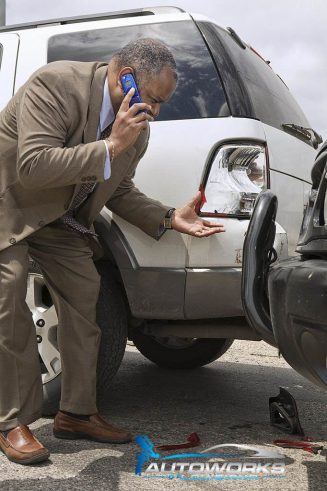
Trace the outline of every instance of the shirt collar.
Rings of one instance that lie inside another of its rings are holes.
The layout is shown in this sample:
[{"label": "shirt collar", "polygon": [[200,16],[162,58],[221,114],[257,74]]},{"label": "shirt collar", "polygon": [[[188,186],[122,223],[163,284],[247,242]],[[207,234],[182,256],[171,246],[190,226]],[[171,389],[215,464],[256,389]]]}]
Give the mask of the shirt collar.
[{"label": "shirt collar", "polygon": [[103,90],[103,97],[101,109],[100,114],[100,132],[101,132],[114,121],[115,117],[114,111],[111,100],[108,86],[108,82],[107,77],[106,77]]}]

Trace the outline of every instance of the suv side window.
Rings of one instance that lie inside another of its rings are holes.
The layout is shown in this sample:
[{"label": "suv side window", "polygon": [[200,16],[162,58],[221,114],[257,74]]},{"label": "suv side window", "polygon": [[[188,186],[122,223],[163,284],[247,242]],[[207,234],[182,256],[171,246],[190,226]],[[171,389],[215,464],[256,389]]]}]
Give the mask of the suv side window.
[{"label": "suv side window", "polygon": [[[233,116],[250,117],[256,118],[268,125],[282,129],[282,124],[291,123],[306,127],[310,126],[307,119],[286,85],[260,57],[248,47],[244,49],[233,39],[229,32],[211,23],[205,22],[198,22],[199,27],[203,33],[212,53],[223,80],[228,99]],[[234,87],[236,81],[238,88]]]},{"label": "suv side window", "polygon": [[167,45],[175,57],[179,79],[175,93],[168,103],[162,105],[158,121],[221,117],[230,115],[221,83],[214,64],[206,46],[197,28],[191,20],[178,22],[160,23],[74,32],[57,35],[50,38],[48,44],[48,62],[56,61],[62,59],[80,61],[108,61],[116,51],[129,42],[141,38],[153,37],[162,41]]}]

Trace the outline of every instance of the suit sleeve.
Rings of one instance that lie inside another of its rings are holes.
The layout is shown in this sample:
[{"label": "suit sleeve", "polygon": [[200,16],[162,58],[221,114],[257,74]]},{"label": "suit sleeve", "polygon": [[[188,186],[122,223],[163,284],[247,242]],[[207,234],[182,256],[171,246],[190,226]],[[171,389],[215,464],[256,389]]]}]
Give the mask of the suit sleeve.
[{"label": "suit sleeve", "polygon": [[143,156],[147,148],[147,142],[140,154],[136,157],[132,166],[133,170],[126,176],[110,199],[107,201],[106,205],[111,211],[135,226],[139,228],[144,232],[158,241],[162,234],[160,231],[160,225],[168,210],[172,208],[171,206],[165,206],[160,202],[148,197],[136,188],[132,179],[135,173],[135,167]]},{"label": "suit sleeve", "polygon": [[[106,155],[106,151],[102,141],[98,141],[85,144],[80,144],[70,148],[65,147],[66,142],[73,119],[68,109],[68,99],[62,77],[54,71],[44,70],[35,76],[27,85],[22,96],[17,113],[18,144],[17,157],[17,172],[22,185],[27,188],[51,188],[71,185],[87,181],[100,182],[104,181],[104,166]],[[78,118],[78,114],[74,114],[74,118]]]}]

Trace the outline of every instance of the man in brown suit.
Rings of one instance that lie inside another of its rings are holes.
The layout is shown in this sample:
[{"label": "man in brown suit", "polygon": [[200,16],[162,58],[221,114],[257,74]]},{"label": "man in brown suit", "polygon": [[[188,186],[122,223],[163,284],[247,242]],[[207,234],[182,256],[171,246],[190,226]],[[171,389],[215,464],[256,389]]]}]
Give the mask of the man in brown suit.
[{"label": "man in brown suit", "polygon": [[[176,210],[147,197],[135,188],[132,179],[137,165],[146,150],[149,134],[149,123],[158,115],[161,104],[169,99],[175,89],[177,79],[175,62],[169,50],[158,41],[146,39],[131,43],[114,56],[109,63],[55,62],[39,69],[19,90],[0,114],[0,447],[9,459],[17,463],[28,464],[46,460],[50,453],[33,435],[27,425],[41,417],[42,397],[42,383],[33,320],[25,301],[29,255],[39,264],[52,296],[58,316],[58,340],[62,364],[62,383],[60,409],[54,421],[54,435],[59,438],[82,438],[111,443],[123,443],[131,440],[131,435],[127,430],[115,427],[100,417],[96,406],[96,370],[100,331],[96,323],[96,305],[99,289],[99,276],[94,266],[92,253],[99,249],[92,223],[104,205],[157,240],[164,229],[165,217],[169,217],[173,230],[201,237],[223,231],[223,226],[199,219],[194,210],[199,195],[183,207]],[[133,89],[124,97],[120,78],[127,73],[135,73],[143,102],[129,107]]]}]

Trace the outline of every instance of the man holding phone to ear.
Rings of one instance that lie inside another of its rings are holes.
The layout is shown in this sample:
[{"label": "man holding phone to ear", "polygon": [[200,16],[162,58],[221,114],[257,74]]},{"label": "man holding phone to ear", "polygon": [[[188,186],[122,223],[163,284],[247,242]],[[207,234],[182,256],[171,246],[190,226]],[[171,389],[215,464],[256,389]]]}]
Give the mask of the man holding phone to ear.
[{"label": "man holding phone to ear", "polygon": [[[111,425],[98,414],[96,403],[96,371],[100,332],[96,322],[96,306],[100,282],[93,261],[100,248],[92,223],[104,205],[157,240],[168,227],[200,238],[224,231],[222,225],[201,220],[193,210],[200,198],[199,194],[184,206],[176,210],[144,195],[134,185],[132,179],[137,165],[146,150],[149,134],[149,124],[159,113],[160,105],[168,100],[175,90],[177,78],[175,61],[167,47],[154,39],[142,39],[125,46],[108,63],[55,62],[39,69],[19,90],[0,114],[0,415],[0,448],[11,461],[22,464],[33,464],[47,459],[50,453],[34,436],[27,426],[42,416],[42,386],[34,323],[25,301],[29,255],[40,267],[58,313],[58,340],[62,365],[62,381],[60,409],[54,420],[54,435],[59,438],[77,439],[81,438],[110,443],[127,443],[133,438],[128,431]],[[127,74],[134,75],[141,100],[134,105],[135,88],[124,94],[123,81]]]}]

